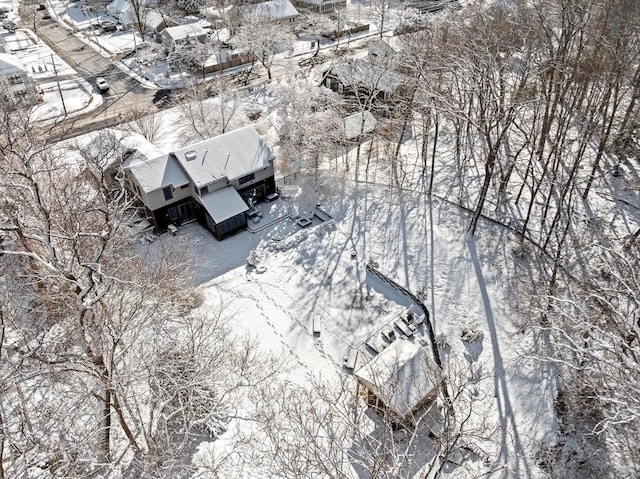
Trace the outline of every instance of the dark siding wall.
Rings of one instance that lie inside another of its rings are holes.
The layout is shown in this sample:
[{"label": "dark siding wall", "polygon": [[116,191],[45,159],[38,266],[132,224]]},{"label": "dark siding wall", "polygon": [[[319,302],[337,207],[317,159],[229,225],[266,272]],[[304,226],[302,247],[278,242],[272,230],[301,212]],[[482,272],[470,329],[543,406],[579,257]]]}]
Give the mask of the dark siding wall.
[{"label": "dark siding wall", "polygon": [[165,231],[168,225],[174,222],[180,222],[178,221],[172,221],[169,215],[169,210],[172,208],[177,207],[183,204],[192,204],[192,212],[193,210],[193,201],[190,197],[183,200],[172,203],[162,208],[156,210],[152,212],[152,214],[156,231],[160,233]]}]

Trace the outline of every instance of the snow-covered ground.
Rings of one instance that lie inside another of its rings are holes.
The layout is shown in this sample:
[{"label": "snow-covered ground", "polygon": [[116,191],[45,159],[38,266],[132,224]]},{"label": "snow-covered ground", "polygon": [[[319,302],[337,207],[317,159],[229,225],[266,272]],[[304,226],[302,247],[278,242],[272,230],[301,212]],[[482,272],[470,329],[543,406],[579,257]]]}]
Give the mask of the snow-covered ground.
[{"label": "snow-covered ground", "polygon": [[[343,356],[353,347],[361,349],[363,358],[370,357],[362,343],[385,328],[411,303],[408,299],[367,271],[366,265],[374,261],[380,271],[423,298],[430,311],[435,334],[446,346],[448,360],[465,364],[464,374],[474,389],[487,433],[473,445],[486,454],[486,462],[450,471],[453,477],[545,477],[535,458],[542,446],[552,445],[557,427],[553,410],[556,374],[552,367],[535,359],[536,336],[522,326],[532,313],[517,309],[523,302],[517,284],[527,280],[529,269],[537,267],[515,253],[518,242],[507,227],[482,220],[474,238],[465,234],[470,218],[469,212],[446,199],[473,206],[476,196],[459,197],[450,173],[455,171],[448,134],[441,133],[436,174],[441,180],[434,191],[442,198],[428,198],[420,189],[422,165],[417,163],[419,136],[407,141],[399,151],[404,167],[401,180],[382,156],[353,182],[344,172],[346,163],[340,163],[324,177],[321,206],[335,218],[302,229],[288,218],[296,200],[282,200],[262,205],[266,213],[261,223],[282,219],[255,233],[247,230],[219,243],[196,222],[180,228],[176,236],[165,234],[151,244],[141,243],[140,247],[153,251],[172,245],[189,252],[195,263],[192,278],[204,300],[200,310],[203,314],[223,303],[232,328],[258,339],[263,355],[284,354],[283,383],[297,384],[311,377],[321,376],[329,384],[353,380],[343,368]],[[250,434],[254,426],[249,420],[235,418],[222,439],[201,448],[195,462],[206,465],[211,454],[219,456],[239,438]],[[179,125],[180,108],[159,113],[161,133],[156,145],[165,152],[184,145]],[[630,214],[620,221],[620,211],[601,190],[592,205],[605,222],[626,223],[622,236],[638,222]],[[226,464],[226,477],[270,477],[258,468],[247,475],[246,464]],[[244,111],[257,106],[248,95],[242,99]],[[264,115],[260,125],[261,133],[268,133],[270,126]],[[238,416],[251,416],[251,406],[245,403]],[[313,335],[312,322],[320,323],[320,335]],[[257,267],[246,266],[249,257],[257,260]],[[423,328],[415,341],[428,338]],[[215,109],[217,98],[206,102]],[[464,340],[471,330],[474,341]]]},{"label": "snow-covered ground", "polygon": [[12,54],[32,76],[41,95],[42,102],[37,104],[33,109],[33,119],[40,121],[46,121],[53,120],[62,116],[76,115],[98,107],[103,101],[102,96],[96,93],[90,84],[78,76],[74,69],[70,66],[45,43],[39,39],[35,33],[28,29],[19,29],[12,33],[6,33],[3,37],[3,43],[8,53]]},{"label": "snow-covered ground", "polygon": [[[430,311],[435,333],[451,347],[447,357],[461,359],[471,369],[494,441],[475,444],[490,458],[484,471],[509,471],[512,476],[540,477],[533,457],[539,445],[550,441],[555,429],[553,410],[554,374],[527,356],[534,340],[530,334],[523,334],[513,286],[521,273],[520,260],[511,254],[516,242],[502,226],[482,222],[476,238],[464,235],[470,214],[442,200],[429,201],[423,194],[393,186],[388,169],[372,166],[371,184],[345,182],[341,172],[323,182],[334,186],[320,197],[321,207],[335,218],[302,229],[287,217],[299,207],[294,198],[261,205],[266,213],[261,222],[250,227],[258,228],[274,219],[283,218],[256,233],[245,231],[219,242],[196,222],[181,227],[176,236],[165,234],[151,244],[143,243],[139,247],[159,250],[174,244],[189,252],[195,263],[192,277],[204,299],[203,312],[220,303],[229,304],[227,313],[235,330],[258,338],[265,355],[277,352],[287,355],[286,381],[297,382],[307,375],[318,375],[330,382],[352,379],[342,367],[343,357],[351,347],[361,348],[363,358],[369,357],[364,342],[390,325],[411,301],[369,273],[365,265],[372,260],[382,272],[415,293],[420,293]],[[157,145],[162,151],[170,151],[181,142],[179,129],[168,126],[178,124],[179,107],[158,114],[165,134],[160,135]],[[246,434],[253,426],[238,419],[215,445],[217,455],[223,445],[235,442],[232,436]],[[463,330],[478,331],[479,340],[471,344],[462,340]],[[247,257],[257,252],[258,268],[247,267]],[[205,463],[212,450],[203,446],[197,460]],[[319,321],[322,333],[314,337],[311,321]],[[240,471],[229,467],[232,477],[243,477]],[[245,109],[252,105],[251,97],[245,98]],[[410,141],[405,147],[410,150],[416,146]],[[423,328],[418,336],[428,339]]]}]

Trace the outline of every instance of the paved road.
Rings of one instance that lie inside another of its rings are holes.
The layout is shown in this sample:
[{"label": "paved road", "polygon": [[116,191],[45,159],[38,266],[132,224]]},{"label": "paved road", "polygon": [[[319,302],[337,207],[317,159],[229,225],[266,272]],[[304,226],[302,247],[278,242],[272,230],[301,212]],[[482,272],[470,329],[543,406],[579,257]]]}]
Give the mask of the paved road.
[{"label": "paved road", "polygon": [[99,107],[90,112],[67,121],[61,128],[65,129],[64,137],[73,136],[122,122],[121,116],[135,109],[141,109],[154,108],[153,99],[157,90],[144,88],[138,82],[119,70],[108,60],[77,38],[70,32],[54,21],[42,21],[37,31],[37,35],[46,43],[62,58],[83,78],[93,86],[97,77],[104,77],[108,82],[111,88],[109,92],[103,95],[104,103]]},{"label": "paved road", "polygon": [[[36,33],[46,43],[83,78],[94,86],[96,77],[105,77],[112,89],[103,95],[104,103],[99,107],[83,115],[61,122],[53,135],[56,139],[69,138],[121,123],[126,115],[136,110],[152,113],[159,109],[152,101],[159,90],[143,88],[138,82],[116,68],[111,61],[105,58],[66,29],[53,20],[41,20]],[[290,71],[291,65],[299,62],[301,57],[308,56],[314,52],[310,51],[299,56],[286,58],[282,57],[278,58],[272,69],[273,78],[283,77]],[[370,35],[365,38],[349,40],[349,55],[363,48],[374,36]],[[248,84],[261,85],[266,77],[266,72],[258,63],[254,68],[254,75]],[[333,52],[333,47],[322,51]]]}]

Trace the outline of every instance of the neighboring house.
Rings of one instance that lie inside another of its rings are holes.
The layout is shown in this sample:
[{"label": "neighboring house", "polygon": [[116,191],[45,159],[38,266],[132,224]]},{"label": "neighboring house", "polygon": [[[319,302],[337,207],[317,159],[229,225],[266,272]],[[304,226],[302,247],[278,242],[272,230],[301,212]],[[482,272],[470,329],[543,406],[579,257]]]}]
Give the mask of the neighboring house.
[{"label": "neighboring house", "polygon": [[289,0],[270,0],[265,2],[246,5],[241,7],[241,11],[242,15],[250,17],[253,16],[263,17],[268,19],[272,22],[282,23],[289,22],[294,22],[299,15],[299,13]]},{"label": "neighboring house", "polygon": [[[146,9],[141,14],[141,20],[144,31],[153,34],[159,34],[167,25],[165,18],[161,14],[154,10]],[[126,28],[137,28],[137,18],[133,9],[134,8],[128,8],[119,15],[119,22]]]},{"label": "neighboring house", "polygon": [[323,85],[335,91],[345,94],[354,94],[373,95],[378,98],[385,100],[390,100],[400,89],[404,82],[404,78],[399,74],[377,65],[372,64],[362,59],[357,58],[350,63],[345,63],[336,65],[326,72],[323,81]]},{"label": "neighboring house", "polygon": [[205,43],[207,39],[207,32],[200,23],[192,23],[166,28],[160,33],[162,44],[168,52],[172,52],[195,40],[201,43]]},{"label": "neighboring house", "polygon": [[10,54],[0,53],[0,94],[3,94],[11,105],[35,103],[39,97],[35,84],[31,75],[21,64],[21,63]]},{"label": "neighboring house", "polygon": [[431,357],[430,349],[416,341],[397,339],[354,373],[357,383],[358,393],[366,400],[368,405],[378,410],[387,412],[392,420],[406,424],[415,423],[416,416],[425,409],[435,397],[443,378],[441,369],[435,363]]},{"label": "neighboring house", "polygon": [[346,8],[347,3],[346,0],[296,0],[295,4],[299,9],[310,12],[327,13],[335,11],[339,9]]},{"label": "neighboring house", "polygon": [[130,185],[145,207],[150,218],[157,230],[164,231],[169,224],[180,224],[195,217],[219,239],[247,226],[248,201],[258,202],[276,191],[273,164],[275,157],[269,148],[251,125],[195,144],[168,154],[150,159],[143,157],[132,158],[125,166]]},{"label": "neighboring house", "polygon": [[366,111],[353,114],[343,119],[344,139],[348,142],[359,142],[361,141],[374,131],[377,125],[377,121],[370,111]]},{"label": "neighboring house", "polygon": [[162,156],[162,152],[141,134],[132,132],[126,132],[115,129],[106,128],[100,131],[85,142],[79,140],[79,152],[86,162],[87,171],[106,188],[115,188],[119,182],[114,181],[122,172],[122,166],[125,160],[129,162],[146,160]]},{"label": "neighboring house", "polygon": [[146,13],[144,17],[144,21],[145,29],[149,32],[156,34],[161,33],[167,26],[164,16],[159,13],[155,11],[151,10]]},{"label": "neighboring house", "polygon": [[[106,6],[106,10],[108,14],[117,19],[125,26],[128,26],[136,22],[136,11],[135,13],[136,6],[128,0],[114,0]],[[158,5],[158,0],[138,0],[137,5],[141,17],[144,18],[145,14]]]}]

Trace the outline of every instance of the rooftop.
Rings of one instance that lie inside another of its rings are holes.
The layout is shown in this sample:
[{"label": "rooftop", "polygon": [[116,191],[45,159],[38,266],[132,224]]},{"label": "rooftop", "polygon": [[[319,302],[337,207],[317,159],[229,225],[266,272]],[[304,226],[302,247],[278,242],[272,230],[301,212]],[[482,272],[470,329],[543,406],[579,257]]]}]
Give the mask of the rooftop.
[{"label": "rooftop", "polygon": [[376,65],[374,65],[358,58],[351,63],[347,63],[334,66],[330,71],[338,77],[343,86],[362,86],[372,90],[376,90],[390,94],[394,93],[403,82],[403,76]]},{"label": "rooftop", "polygon": [[271,0],[260,3],[247,5],[242,8],[244,12],[250,14],[267,17],[271,20],[276,20],[298,16],[298,12],[289,0]]},{"label": "rooftop", "polygon": [[167,28],[162,32],[168,35],[175,41],[186,39],[191,37],[194,38],[206,35],[206,32],[200,23],[191,23],[187,24]]},{"label": "rooftop", "polygon": [[20,62],[16,58],[9,54],[0,53],[0,75],[4,76],[9,75],[21,74],[26,73],[26,71]]},{"label": "rooftop", "polygon": [[164,154],[160,156],[150,159],[143,155],[137,154],[128,161],[127,168],[132,172],[143,191],[146,193],[153,191],[165,186],[172,185],[175,187],[189,183],[188,178],[174,157],[169,154]]},{"label": "rooftop", "polygon": [[355,372],[355,376],[365,383],[369,389],[391,409],[401,417],[405,417],[412,412],[426,397],[430,395],[442,380],[442,373],[431,357],[429,348],[422,345],[416,341],[398,339]]},{"label": "rooftop", "polygon": [[274,155],[252,125],[205,140],[176,151],[172,154],[184,169],[195,185],[199,187],[225,177],[232,180],[264,168],[274,159]]},{"label": "rooftop", "polygon": [[230,187],[226,187],[206,195],[199,199],[209,214],[216,223],[220,223],[239,214],[249,210],[247,205],[234,188]]}]

